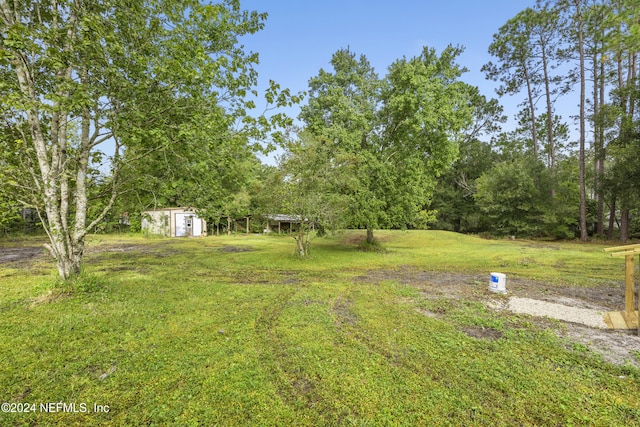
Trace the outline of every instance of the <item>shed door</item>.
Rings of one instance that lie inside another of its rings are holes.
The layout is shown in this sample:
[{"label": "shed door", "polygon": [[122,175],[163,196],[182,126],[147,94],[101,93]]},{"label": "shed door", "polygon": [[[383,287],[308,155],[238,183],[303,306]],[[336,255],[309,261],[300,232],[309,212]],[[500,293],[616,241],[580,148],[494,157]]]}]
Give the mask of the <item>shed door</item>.
[{"label": "shed door", "polygon": [[202,225],[201,221],[195,214],[191,213],[176,213],[175,217],[176,221],[176,237],[185,237],[200,236],[202,233]]},{"label": "shed door", "polygon": [[202,234],[202,220],[198,217],[194,215],[193,217],[193,221],[192,236],[197,237],[201,236]]},{"label": "shed door", "polygon": [[184,214],[176,213],[175,216],[175,236],[178,237],[186,237],[187,235],[187,218],[192,215],[188,214]]}]

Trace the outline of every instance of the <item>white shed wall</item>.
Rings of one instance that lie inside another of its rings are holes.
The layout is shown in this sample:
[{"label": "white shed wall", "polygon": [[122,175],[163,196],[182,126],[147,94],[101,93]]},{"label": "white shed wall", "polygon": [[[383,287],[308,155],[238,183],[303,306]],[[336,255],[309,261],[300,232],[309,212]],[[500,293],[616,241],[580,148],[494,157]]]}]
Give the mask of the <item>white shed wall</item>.
[{"label": "white shed wall", "polygon": [[181,208],[168,208],[143,212],[142,226],[142,230],[151,234],[159,234],[164,236],[177,237],[197,237],[206,235],[206,221],[198,217],[195,212]]}]

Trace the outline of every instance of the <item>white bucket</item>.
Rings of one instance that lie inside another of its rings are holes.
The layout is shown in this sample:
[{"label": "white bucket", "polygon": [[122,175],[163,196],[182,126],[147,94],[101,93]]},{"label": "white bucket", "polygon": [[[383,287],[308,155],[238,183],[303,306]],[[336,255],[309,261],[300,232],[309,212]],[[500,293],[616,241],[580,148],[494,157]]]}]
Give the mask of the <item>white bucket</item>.
[{"label": "white bucket", "polygon": [[490,273],[490,280],[489,291],[501,293],[506,293],[506,278],[505,274],[499,273]]}]

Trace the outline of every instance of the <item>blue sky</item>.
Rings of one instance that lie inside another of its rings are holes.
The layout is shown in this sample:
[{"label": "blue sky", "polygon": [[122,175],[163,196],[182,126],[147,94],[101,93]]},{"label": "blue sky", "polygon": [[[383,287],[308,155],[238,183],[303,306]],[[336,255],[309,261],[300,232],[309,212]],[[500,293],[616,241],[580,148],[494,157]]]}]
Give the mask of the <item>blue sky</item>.
[{"label": "blue sky", "polygon": [[[261,85],[271,79],[294,92],[306,91],[309,78],[316,75],[321,68],[330,69],[329,62],[332,54],[339,49],[349,47],[352,52],[365,55],[380,76],[386,75],[386,68],[395,60],[404,56],[411,57],[419,54],[424,46],[435,47],[439,52],[449,44],[465,46],[465,50],[458,62],[470,70],[462,78],[465,82],[479,87],[486,97],[497,97],[494,91],[496,84],[485,79],[480,67],[492,59],[488,52],[492,37],[505,22],[527,7],[533,6],[535,0],[461,0],[435,1],[325,0],[321,1],[295,0],[241,0],[242,8],[269,13],[264,30],[242,39],[245,49],[260,53],[260,63],[257,68]],[[501,101],[509,118],[517,112],[517,105],[523,97]],[[296,108],[288,112],[296,117],[300,109]]]}]

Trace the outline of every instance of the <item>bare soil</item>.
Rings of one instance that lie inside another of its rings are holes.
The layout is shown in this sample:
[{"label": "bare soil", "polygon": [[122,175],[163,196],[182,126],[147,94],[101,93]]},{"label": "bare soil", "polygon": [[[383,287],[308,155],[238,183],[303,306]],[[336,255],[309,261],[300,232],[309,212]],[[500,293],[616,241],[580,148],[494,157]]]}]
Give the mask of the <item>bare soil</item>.
[{"label": "bare soil", "polygon": [[[22,246],[0,247],[0,266],[4,265],[16,267],[30,266],[34,261],[51,260],[50,255],[43,245],[37,245],[35,246]],[[160,253],[156,245],[151,246],[145,245],[118,244],[118,245],[101,246],[97,247],[87,248],[85,252],[89,259],[95,259],[106,253],[128,253],[132,252],[138,254],[155,254]]]},{"label": "bare soil", "polygon": [[[595,287],[558,286],[539,281],[507,277],[507,296],[488,291],[489,281],[488,275],[423,271],[407,266],[402,266],[396,270],[373,270],[353,279],[357,283],[377,283],[388,280],[395,280],[419,289],[423,297],[448,301],[469,300],[482,302],[487,307],[496,310],[507,310],[510,297],[529,298],[542,303],[547,302],[549,306],[561,304],[566,307],[588,309],[598,312],[616,311],[624,309],[624,281],[610,283]],[[566,340],[566,345],[570,348],[577,344],[584,345],[611,363],[640,367],[640,338],[635,330],[630,331],[601,329],[584,325],[581,319],[566,320],[566,313],[572,310],[565,310],[565,320],[551,320],[546,316],[529,316],[530,320],[541,327],[554,331],[557,335]],[[499,339],[502,333],[494,329],[473,327],[462,330],[469,336],[484,339]],[[419,310],[422,314],[433,317],[446,316],[446,308],[434,311]]]},{"label": "bare soil", "polygon": [[37,246],[13,247],[4,247],[0,248],[0,265],[7,265],[11,264],[18,265],[27,265],[36,260],[43,258],[47,255],[46,251],[42,245]]},{"label": "bare soil", "polygon": [[220,252],[227,253],[237,253],[248,252],[252,251],[252,248],[247,246],[233,246],[227,245],[229,246],[224,246],[219,249]]}]

